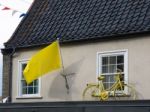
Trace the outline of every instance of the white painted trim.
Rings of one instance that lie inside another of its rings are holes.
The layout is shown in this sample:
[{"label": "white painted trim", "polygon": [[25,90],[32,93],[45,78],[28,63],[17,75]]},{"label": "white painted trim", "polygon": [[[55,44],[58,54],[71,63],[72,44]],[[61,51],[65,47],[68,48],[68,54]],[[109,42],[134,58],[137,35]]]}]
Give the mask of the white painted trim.
[{"label": "white painted trim", "polygon": [[97,52],[97,54],[108,54],[113,53],[124,52],[128,52],[128,49],[120,49],[122,50],[117,50],[107,51]]},{"label": "white painted trim", "polygon": [[30,60],[28,59],[21,59],[23,60],[18,60],[18,68],[17,81],[16,81],[18,86],[17,89],[17,97],[15,98],[24,98],[31,97],[29,98],[34,97],[41,97],[41,78],[39,78],[39,87],[38,90],[39,88],[39,93],[37,94],[25,95],[21,95],[21,81],[20,83],[21,78],[21,74],[19,74],[23,71],[21,71],[22,67],[21,65],[26,63]]},{"label": "white painted trim", "polygon": [[128,84],[128,49],[124,49],[122,50],[117,50],[109,51],[97,52],[97,57],[96,61],[97,59],[96,64],[96,74],[97,72],[96,77],[96,81],[98,81],[97,78],[99,75],[101,71],[101,68],[98,68],[101,66],[98,64],[102,63],[101,60],[101,58],[99,57],[105,56],[109,56],[110,55],[111,56],[119,54],[123,54],[124,56],[124,67],[125,79],[124,79],[126,84]]},{"label": "white painted trim", "polygon": [[17,96],[16,99],[42,99],[44,97],[40,96],[36,95],[37,96],[33,95],[35,96]]}]

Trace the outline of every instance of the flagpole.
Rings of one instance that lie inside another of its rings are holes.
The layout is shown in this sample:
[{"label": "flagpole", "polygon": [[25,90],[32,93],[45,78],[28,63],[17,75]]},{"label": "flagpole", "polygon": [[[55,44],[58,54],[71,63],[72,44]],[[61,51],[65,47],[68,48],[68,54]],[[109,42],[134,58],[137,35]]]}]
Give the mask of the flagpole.
[{"label": "flagpole", "polygon": [[61,62],[63,71],[64,74],[64,66],[63,62],[62,53],[60,47],[59,38],[57,38],[59,49],[60,54],[61,58]]},{"label": "flagpole", "polygon": [[63,61],[62,54],[59,41],[59,38],[57,38],[59,49],[60,54],[61,58],[62,68],[62,74],[61,74],[65,79],[67,91],[68,94],[69,92],[69,87],[67,77],[65,74],[64,69],[64,65]]}]

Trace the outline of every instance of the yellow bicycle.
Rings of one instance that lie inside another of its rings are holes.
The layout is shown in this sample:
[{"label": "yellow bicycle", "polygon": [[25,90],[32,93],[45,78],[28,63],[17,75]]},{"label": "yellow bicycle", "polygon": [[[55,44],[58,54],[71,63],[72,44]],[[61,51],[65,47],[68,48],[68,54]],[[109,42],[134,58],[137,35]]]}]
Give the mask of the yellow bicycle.
[{"label": "yellow bicycle", "polygon": [[103,101],[110,100],[135,100],[136,98],[135,90],[134,89],[131,85],[127,84],[126,84],[121,80],[122,78],[121,71],[119,71],[115,76],[115,80],[114,84],[110,87],[106,89],[105,89],[103,81],[105,77],[102,74],[99,78],[98,76],[98,83],[92,83],[94,84],[90,83],[86,85],[88,86],[84,89],[83,94],[83,100],[99,100]]}]

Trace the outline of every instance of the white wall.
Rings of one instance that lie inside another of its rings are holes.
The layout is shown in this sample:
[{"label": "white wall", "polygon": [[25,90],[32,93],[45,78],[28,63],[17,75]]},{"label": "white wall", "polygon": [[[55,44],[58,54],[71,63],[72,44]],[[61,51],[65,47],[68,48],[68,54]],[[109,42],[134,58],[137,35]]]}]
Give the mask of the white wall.
[{"label": "white wall", "polygon": [[53,73],[50,75],[46,75],[41,78],[41,97],[43,98],[37,99],[28,99],[24,98],[22,99],[18,99],[18,85],[17,81],[18,77],[18,60],[26,59],[30,59],[31,56],[39,50],[34,49],[32,50],[22,50],[18,52],[14,55],[13,64],[13,102],[28,102],[35,101],[33,102],[40,101],[75,101],[82,100],[82,94],[83,90],[86,86],[87,83],[92,82],[96,82],[96,60],[97,62],[96,57],[97,52],[111,51],[116,50],[120,50],[127,49],[128,51],[128,58],[129,62],[128,67],[129,67],[128,72],[129,83],[132,83],[137,91],[138,99],[150,99],[150,91],[149,87],[150,83],[149,81],[150,77],[150,57],[149,59],[150,53],[149,51],[150,47],[150,38],[148,37],[143,37],[139,38],[125,39],[120,40],[108,41],[89,43],[85,43],[71,45],[67,45],[61,46],[63,60],[65,68],[67,73],[75,73],[75,75],[71,77],[70,77],[69,81],[70,87],[70,92],[68,95],[65,86],[64,78],[60,76],[61,75],[57,72]]}]

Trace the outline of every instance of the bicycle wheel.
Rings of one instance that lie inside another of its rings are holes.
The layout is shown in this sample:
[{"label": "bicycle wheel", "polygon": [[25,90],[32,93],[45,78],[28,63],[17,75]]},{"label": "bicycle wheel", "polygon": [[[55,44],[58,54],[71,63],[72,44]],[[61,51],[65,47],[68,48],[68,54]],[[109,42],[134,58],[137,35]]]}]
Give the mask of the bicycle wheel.
[{"label": "bicycle wheel", "polygon": [[130,85],[126,85],[128,84],[124,85],[124,90],[115,90],[114,97],[115,100],[135,100],[136,98],[136,96],[134,88]]},{"label": "bicycle wheel", "polygon": [[97,85],[90,85],[86,87],[83,92],[83,100],[88,101],[92,101],[95,100],[93,101],[97,100],[95,101],[99,100],[99,94],[100,90]]}]

